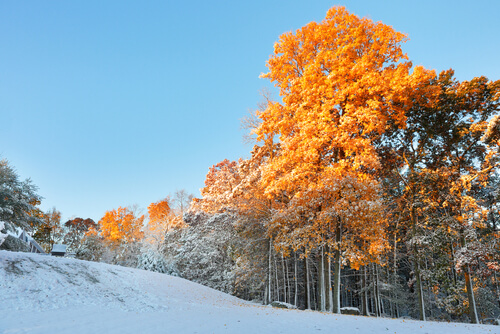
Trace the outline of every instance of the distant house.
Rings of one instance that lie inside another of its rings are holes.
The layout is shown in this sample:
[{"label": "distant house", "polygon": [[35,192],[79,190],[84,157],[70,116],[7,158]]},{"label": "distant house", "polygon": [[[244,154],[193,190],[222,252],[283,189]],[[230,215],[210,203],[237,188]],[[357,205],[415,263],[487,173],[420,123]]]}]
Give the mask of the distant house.
[{"label": "distant house", "polygon": [[[3,241],[0,245],[0,250],[5,250],[21,252],[29,252],[42,254],[46,254],[42,247],[29,235],[26,231],[19,227],[15,227],[10,229],[4,229],[5,233],[2,233]],[[0,222],[0,225],[2,225],[5,222]]]},{"label": "distant house", "polygon": [[51,254],[53,256],[65,256],[66,252],[66,248],[67,246],[63,244],[54,244],[52,249]]}]

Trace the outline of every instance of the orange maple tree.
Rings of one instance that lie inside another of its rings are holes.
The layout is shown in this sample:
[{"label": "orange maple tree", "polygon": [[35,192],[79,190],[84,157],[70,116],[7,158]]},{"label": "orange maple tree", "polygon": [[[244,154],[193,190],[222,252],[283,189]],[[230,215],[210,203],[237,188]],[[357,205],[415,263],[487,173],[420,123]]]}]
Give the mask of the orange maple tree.
[{"label": "orange maple tree", "polygon": [[[319,247],[326,262],[320,261],[326,277],[320,283],[321,308],[340,312],[339,298],[341,251],[356,265],[363,263],[361,247],[354,247],[357,240],[364,240],[363,244],[368,244],[365,257],[372,257],[384,249],[382,209],[379,199],[378,183],[374,180],[373,173],[380,165],[373,141],[384,133],[389,125],[405,126],[405,111],[411,103],[409,93],[416,84],[435,74],[420,67],[414,68],[400,47],[407,36],[380,22],[376,23],[366,18],[360,18],[341,7],[333,7],[321,23],[312,22],[297,31],[283,34],[275,45],[274,53],[267,62],[269,72],[261,76],[271,80],[279,88],[282,102],[269,103],[267,108],[258,114],[262,122],[255,131],[258,139],[270,145],[277,139],[281,148],[263,170],[263,183],[268,195],[289,197],[289,208],[280,212],[273,221],[277,237],[296,247]],[[335,260],[334,299],[329,290],[329,258],[333,253]]]},{"label": "orange maple tree", "polygon": [[137,217],[132,209],[124,207],[119,207],[118,209],[114,209],[106,212],[99,222],[101,237],[112,245],[128,244],[142,240],[144,235],[143,228],[144,215]]},{"label": "orange maple tree", "polygon": [[183,227],[183,220],[172,211],[170,204],[170,200],[168,197],[162,200],[149,204],[148,209],[149,221],[147,225],[147,242],[152,243],[161,244],[165,238],[165,234],[174,229]]}]

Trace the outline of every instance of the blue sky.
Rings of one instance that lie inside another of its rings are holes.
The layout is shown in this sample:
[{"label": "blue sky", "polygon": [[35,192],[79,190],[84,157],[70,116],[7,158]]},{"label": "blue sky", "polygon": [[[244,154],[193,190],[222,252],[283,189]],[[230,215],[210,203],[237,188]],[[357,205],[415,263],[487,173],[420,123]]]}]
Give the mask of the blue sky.
[{"label": "blue sky", "polygon": [[31,178],[43,196],[42,209],[58,208],[66,219],[75,216],[99,220],[106,210],[136,204],[142,208],[182,188],[198,196],[209,167],[226,158],[233,160],[248,156],[252,145],[243,143],[239,120],[259,104],[261,89],[273,87],[268,81],[258,76],[266,70],[265,64],[280,34],[297,29],[311,21],[321,21],[330,7],[341,4],[355,14],[380,21],[408,34],[410,39],[404,47],[413,63],[438,71],[453,68],[458,79],[466,81],[482,74],[492,80],[500,80],[500,1],[490,1],[244,1],[0,1],[0,158],[8,159],[22,178]]}]

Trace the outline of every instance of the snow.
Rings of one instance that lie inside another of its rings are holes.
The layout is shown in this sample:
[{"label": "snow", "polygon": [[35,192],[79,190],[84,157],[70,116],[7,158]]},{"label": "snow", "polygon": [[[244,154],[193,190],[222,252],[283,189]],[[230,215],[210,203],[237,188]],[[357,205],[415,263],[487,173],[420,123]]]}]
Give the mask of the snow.
[{"label": "snow", "polygon": [[359,308],[355,307],[342,307],[341,310],[351,311],[355,311],[360,312]]},{"label": "snow", "polygon": [[295,305],[288,303],[280,301],[274,301],[270,304],[275,307],[279,307],[289,309],[297,309],[297,307]]},{"label": "snow", "polygon": [[4,241],[5,239],[8,235],[1,232],[5,227],[5,223],[2,221],[0,221],[0,246]]},{"label": "snow", "polygon": [[404,319],[391,319],[332,314],[310,311],[288,310],[256,305],[186,280],[164,274],[92,262],[27,253],[0,251],[0,333],[70,333],[74,334],[87,333],[248,333],[382,333],[450,333],[457,334],[500,333],[499,326],[412,321]]},{"label": "snow", "polygon": [[58,252],[65,253],[66,251],[66,245],[62,244],[54,244],[52,250],[52,252]]}]

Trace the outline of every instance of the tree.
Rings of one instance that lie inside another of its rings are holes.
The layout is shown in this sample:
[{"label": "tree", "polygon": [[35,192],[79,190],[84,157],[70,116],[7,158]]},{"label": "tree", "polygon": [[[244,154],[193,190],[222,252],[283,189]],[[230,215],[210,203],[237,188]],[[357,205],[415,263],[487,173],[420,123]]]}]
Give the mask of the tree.
[{"label": "tree", "polygon": [[139,252],[139,247],[144,235],[143,228],[144,215],[137,216],[133,209],[129,208],[120,207],[106,212],[99,222],[100,232],[100,236],[103,240],[109,251],[104,260],[115,264],[119,264],[127,266],[136,266],[137,256]]},{"label": "tree", "polygon": [[0,162],[0,220],[6,223],[5,229],[14,230],[14,227],[19,227],[27,230],[31,230],[31,226],[35,226],[40,224],[43,220],[37,214],[37,205],[40,204],[41,198],[37,193],[37,187],[28,179],[24,181],[19,180],[19,177],[12,166],[10,166],[7,160],[3,159]]},{"label": "tree", "polygon": [[68,251],[72,251],[77,252],[81,245],[82,239],[85,237],[86,233],[92,229],[97,229],[97,224],[93,220],[89,218],[85,219],[77,217],[78,218],[70,219],[63,224],[67,231],[64,236],[64,242],[68,247]]},{"label": "tree", "polygon": [[212,166],[206,176],[205,185],[201,190],[202,200],[196,199],[194,200],[195,210],[202,210],[206,212],[213,213],[220,211],[223,211],[234,206],[234,195],[233,191],[240,182],[240,176],[238,173],[238,162],[226,159]]},{"label": "tree", "polygon": [[177,215],[181,216],[188,210],[191,203],[194,197],[194,195],[189,193],[184,189],[180,189],[182,190],[176,190],[174,193],[173,199],[172,201],[177,212],[178,210]]},{"label": "tree", "polygon": [[32,237],[44,248],[45,252],[50,253],[54,244],[59,243],[63,241],[63,228],[61,225],[61,213],[55,207],[50,210],[42,214],[43,223],[35,227],[35,231]]},{"label": "tree", "polygon": [[406,129],[399,128],[387,133],[384,150],[392,164],[385,167],[395,172],[402,185],[402,192],[396,192],[393,201],[400,204],[398,209],[403,228],[407,229],[407,236],[415,274],[420,318],[425,321],[422,274],[423,258],[427,267],[430,259],[436,263],[447,263],[447,274],[443,276],[438,270],[428,272],[427,277],[441,283],[448,276],[453,284],[441,284],[442,288],[449,286],[448,292],[453,294],[460,290],[457,285],[457,273],[464,272],[471,322],[478,322],[473,293],[470,265],[460,261],[464,249],[470,249],[475,242],[477,231],[483,224],[483,217],[490,216],[487,209],[493,205],[482,206],[476,198],[488,184],[498,164],[498,133],[495,114],[499,111],[499,101],[500,81],[490,83],[484,76],[469,81],[460,82],[453,78],[453,70],[448,70],[425,82],[411,95],[415,103],[406,112]]},{"label": "tree", "polygon": [[480,139],[494,136],[494,131],[488,132],[488,120],[496,113],[500,111],[500,81],[492,82],[483,76],[469,81],[459,82],[453,79],[453,72],[449,71],[440,75],[438,83],[442,88],[437,106],[431,110],[440,119],[431,142],[428,146],[433,154],[422,171],[434,184],[427,188],[426,207],[429,212],[427,216],[434,220],[445,217],[439,226],[448,232],[457,252],[454,258],[456,270],[464,275],[468,304],[469,317],[474,324],[479,322],[474,294],[472,262],[460,258],[470,251],[478,258],[477,248],[478,230],[483,229],[487,215],[486,208],[479,205],[474,195],[474,186],[481,187],[485,186],[490,175],[498,168],[499,154],[498,142],[485,140],[487,144]]},{"label": "tree", "polygon": [[[320,23],[312,22],[293,33],[285,33],[275,45],[275,51],[267,63],[269,72],[261,76],[271,80],[279,88],[283,103],[270,103],[264,112],[258,113],[263,123],[256,129],[257,139],[269,144],[276,139],[280,142],[280,152],[269,161],[263,176],[266,192],[275,196],[285,196],[294,208],[289,207],[283,219],[275,219],[278,234],[293,236],[299,231],[304,236],[298,244],[290,240],[291,245],[320,247],[322,253],[320,264],[324,271],[325,279],[319,279],[323,307],[339,313],[341,252],[354,262],[359,253],[352,248],[356,243],[356,235],[363,237],[363,227],[380,224],[376,231],[383,231],[383,220],[377,220],[382,214],[377,185],[372,174],[380,165],[373,143],[386,129],[389,124],[404,125],[404,111],[410,102],[407,97],[414,84],[430,74],[417,66],[410,75],[411,64],[401,50],[401,44],[406,40],[406,36],[381,23],[374,23],[368,19],[355,16],[342,7],[334,7],[328,11],[326,19]],[[370,250],[366,257],[373,257],[384,248],[384,234],[380,233],[380,240],[364,239]],[[335,298],[331,298],[329,279],[331,254],[334,258],[335,277],[334,288]],[[344,209],[334,206],[340,200],[345,200]],[[375,224],[365,225],[371,215]],[[368,193],[372,198],[358,197]],[[293,224],[289,224],[291,217],[296,217]]]},{"label": "tree", "polygon": [[156,245],[158,251],[160,248],[163,243],[166,233],[170,232],[171,230],[183,227],[183,220],[172,211],[170,204],[170,199],[168,198],[152,203],[148,207],[148,211],[149,219],[146,230],[146,240],[148,244]]},{"label": "tree", "polygon": [[106,212],[99,222],[101,236],[112,244],[128,244],[141,241],[143,237],[142,225],[144,220],[144,216],[136,217],[136,214],[130,208],[122,207]]},{"label": "tree", "polygon": [[273,208],[280,204],[278,199],[273,200],[265,196],[261,183],[261,169],[277,147],[260,146],[256,145],[251,152],[251,158],[246,160],[230,161],[226,159],[211,167],[206,178],[205,187],[201,189],[202,198],[195,200],[193,208],[210,213],[228,212],[232,214],[234,218],[233,226],[238,234],[234,237],[239,239],[238,243],[239,248],[235,250],[237,257],[235,269],[235,288],[243,295],[255,298],[262,298],[266,304],[281,297],[275,291],[272,283],[278,281],[273,277],[272,272],[276,272],[276,261],[273,261],[273,240],[268,228],[268,224]]},{"label": "tree", "polygon": [[99,235],[98,229],[91,227],[84,235],[81,241],[81,246],[77,249],[76,254],[76,258],[89,261],[101,261],[106,246],[103,240]]}]

